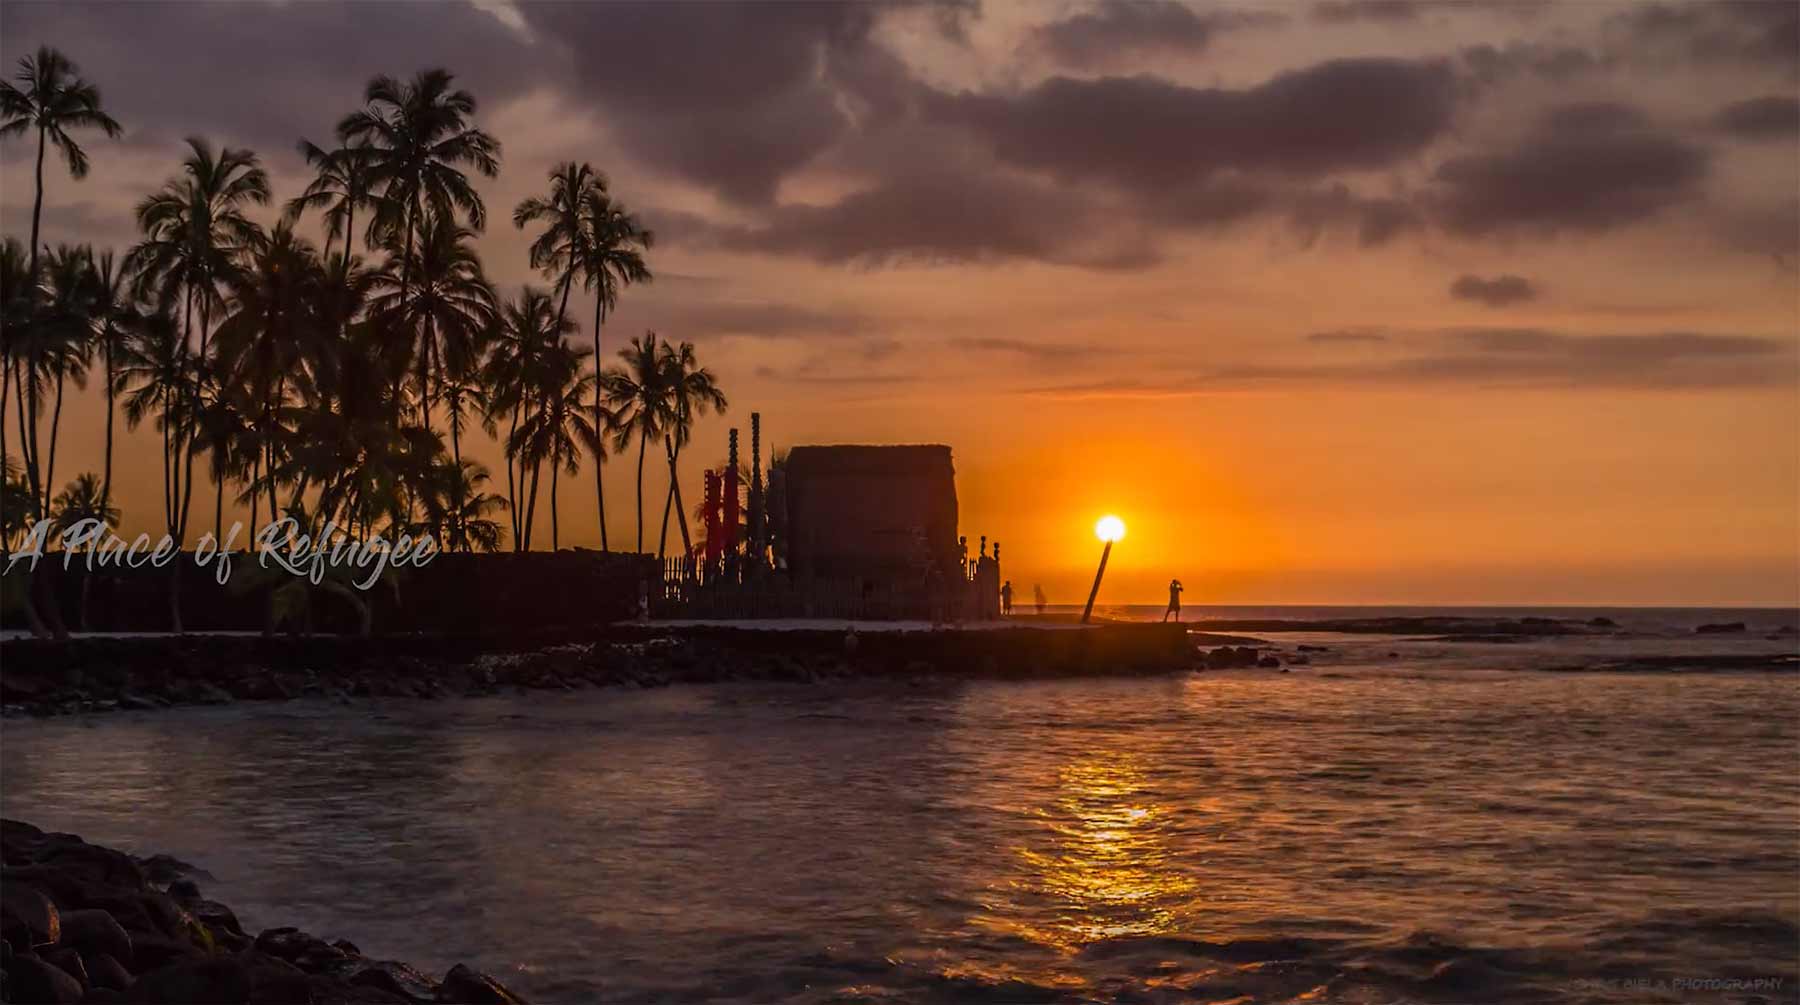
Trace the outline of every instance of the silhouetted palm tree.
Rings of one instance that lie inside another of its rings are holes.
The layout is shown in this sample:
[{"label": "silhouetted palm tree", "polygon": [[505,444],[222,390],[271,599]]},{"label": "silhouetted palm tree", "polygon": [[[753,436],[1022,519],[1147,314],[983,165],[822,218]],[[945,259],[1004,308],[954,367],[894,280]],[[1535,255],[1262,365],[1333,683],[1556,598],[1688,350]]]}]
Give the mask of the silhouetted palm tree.
[{"label": "silhouetted palm tree", "polygon": [[658,338],[653,330],[635,338],[618,354],[623,366],[608,369],[602,377],[601,394],[616,420],[612,423],[614,450],[627,450],[634,438],[639,442],[636,483],[637,552],[643,554],[643,467],[648,441],[660,438],[675,418],[667,380],[668,374],[658,350]]},{"label": "silhouetted palm tree", "polygon": [[[618,202],[601,192],[589,191],[580,219],[582,232],[575,246],[584,280],[584,288],[594,293],[596,299],[593,332],[593,356],[597,373],[601,363],[601,331],[606,317],[615,307],[619,291],[625,286],[653,280],[641,253],[653,245],[655,236]],[[596,498],[603,550],[608,549],[602,471],[604,450],[595,449]],[[595,401],[595,425],[600,428],[607,424],[598,395]]]},{"label": "silhouetted palm tree", "polygon": [[411,278],[404,281],[387,272],[373,275],[369,311],[396,337],[395,349],[412,369],[418,393],[420,426],[430,430],[435,375],[445,369],[462,371],[471,368],[480,355],[496,311],[494,294],[483,274],[480,260],[471,242],[473,232],[431,212],[418,231],[418,241],[409,250],[390,244],[386,249],[403,261],[402,274]]},{"label": "silhouetted palm tree", "polygon": [[[180,541],[177,528],[185,528],[185,498],[182,493],[182,457],[189,454],[189,436],[194,424],[193,410],[197,402],[198,367],[187,349],[184,332],[169,313],[158,312],[145,315],[134,324],[119,379],[125,391],[124,408],[128,429],[134,429],[145,419],[153,416],[162,438],[164,516],[169,535]],[[174,581],[168,591],[172,631],[182,631],[178,571],[171,571]],[[179,570],[180,561],[171,563],[171,570]]]},{"label": "silhouetted palm tree", "polygon": [[665,552],[669,512],[672,508],[677,516],[682,538],[684,554],[691,553],[692,544],[680,490],[677,463],[680,452],[689,440],[694,419],[710,410],[724,412],[729,405],[711,372],[698,365],[693,343],[684,341],[674,346],[665,342],[659,348],[659,360],[670,401],[671,420],[664,434],[670,477],[669,498],[666,502],[659,556]]},{"label": "silhouetted palm tree", "polygon": [[102,504],[110,504],[113,493],[113,473],[115,398],[119,389],[118,365],[125,355],[128,332],[137,315],[137,305],[124,270],[116,266],[113,252],[107,251],[94,258],[92,277],[94,287],[92,304],[94,349],[100,357],[106,397],[106,414],[102,484]]},{"label": "silhouetted palm tree", "polygon": [[506,500],[485,491],[484,487],[490,479],[488,470],[477,462],[440,458],[432,468],[421,496],[424,519],[416,529],[429,534],[446,550],[467,552],[476,551],[492,552],[499,548],[501,528],[489,515],[507,505]]},{"label": "silhouetted palm tree", "polygon": [[304,139],[298,145],[299,152],[317,172],[301,195],[289,201],[284,212],[284,220],[293,223],[308,209],[322,209],[328,244],[343,235],[345,258],[353,257],[354,228],[357,208],[374,208],[377,203],[373,175],[374,150],[366,145],[348,145],[326,150]]},{"label": "silhouetted palm tree", "polygon": [[556,313],[552,299],[544,290],[526,286],[515,301],[505,305],[492,332],[491,351],[483,375],[488,389],[487,426],[495,433],[501,416],[509,416],[509,427],[504,441],[508,462],[508,494],[511,505],[514,550],[525,550],[528,540],[528,524],[535,507],[536,471],[533,467],[533,486],[528,494],[525,482],[529,458],[514,447],[521,423],[536,403],[538,390],[548,383],[546,373],[553,370],[563,338],[573,326]]},{"label": "silhouetted palm tree", "polygon": [[[43,470],[41,508],[49,510],[66,384],[72,381],[79,388],[85,388],[94,323],[94,283],[90,248],[59,246],[45,262],[44,279],[46,297],[30,330],[31,335],[27,358],[31,387],[55,382],[48,454]],[[37,414],[33,414],[30,439],[34,461],[38,455]]]},{"label": "silhouetted palm tree", "polygon": [[520,202],[514,210],[513,222],[520,229],[539,220],[545,221],[545,228],[529,247],[529,264],[555,283],[559,300],[558,315],[566,316],[568,299],[573,281],[582,264],[582,242],[586,239],[582,215],[593,197],[605,198],[606,180],[587,163],[564,162],[556,166],[549,175],[551,185],[548,197],[530,197]]},{"label": "silhouetted palm tree", "polygon": [[0,81],[0,138],[11,138],[35,129],[37,136],[34,198],[29,246],[30,272],[36,274],[40,222],[44,191],[43,166],[46,147],[55,146],[63,155],[72,178],[84,179],[90,166],[86,153],[68,133],[72,129],[97,128],[113,139],[122,133],[121,125],[102,110],[99,89],[79,76],[79,69],[58,50],[41,46],[34,55],[23,57],[15,79],[23,88]]},{"label": "silhouetted palm tree", "polygon": [[[98,476],[90,472],[79,475],[54,499],[51,511],[55,530],[59,534],[72,528],[84,520],[97,520],[110,527],[116,527],[121,517],[119,509],[110,505],[106,499],[106,494]],[[78,623],[81,631],[89,631],[89,598],[92,573],[83,573],[78,612]]]},{"label": "silhouetted palm tree", "polygon": [[[553,551],[559,549],[558,487],[560,471],[576,474],[583,451],[594,449],[601,432],[592,423],[589,398],[595,388],[595,377],[586,371],[587,350],[573,348],[559,341],[545,351],[534,386],[529,389],[529,411],[507,446],[509,451],[518,453],[532,466],[532,493],[535,500],[538,465],[548,461],[552,475],[550,494]],[[527,513],[525,528],[527,550],[531,541],[533,522],[531,513]]]},{"label": "silhouetted palm tree", "polygon": [[375,228],[386,235],[386,240],[402,249],[402,263],[427,210],[442,220],[454,221],[459,209],[470,228],[479,231],[485,227],[485,207],[463,169],[468,167],[489,178],[498,172],[500,143],[470,122],[477,102],[466,90],[452,90],[453,75],[441,68],[422,71],[406,84],[386,75],[372,79],[365,90],[365,107],[347,116],[338,126],[338,136],[345,145],[370,147],[371,189],[381,196]]},{"label": "silhouetted palm tree", "polygon": [[[216,153],[208,142],[198,137],[188,139],[190,152],[183,162],[183,173],[138,205],[136,218],[145,237],[126,258],[126,268],[136,274],[139,296],[151,295],[165,311],[181,310],[181,354],[189,354],[194,311],[200,314],[199,360],[206,359],[210,321],[214,311],[223,306],[222,288],[236,277],[240,258],[264,239],[261,228],[244,214],[247,205],[270,202],[269,182],[254,153],[228,147]],[[175,491],[179,503],[173,508],[168,533],[178,541],[184,540],[192,488],[192,427],[177,425],[170,445],[177,458],[188,457],[185,472],[176,464]],[[187,392],[197,400],[209,372],[202,366],[184,367],[194,381]],[[189,408],[165,413],[187,420],[198,414]]]}]

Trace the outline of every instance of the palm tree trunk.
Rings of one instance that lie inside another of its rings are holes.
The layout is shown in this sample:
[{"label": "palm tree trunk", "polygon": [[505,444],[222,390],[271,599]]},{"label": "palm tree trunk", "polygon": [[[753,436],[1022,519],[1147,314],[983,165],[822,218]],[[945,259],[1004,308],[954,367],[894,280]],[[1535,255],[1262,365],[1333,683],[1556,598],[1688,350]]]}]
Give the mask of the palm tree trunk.
[{"label": "palm tree trunk", "polygon": [[670,511],[673,505],[675,484],[673,477],[674,466],[673,461],[673,450],[670,438],[665,434],[665,448],[670,460],[670,466],[671,478],[668,490],[665,494],[665,508],[662,518],[659,541],[658,559],[660,563],[665,558],[670,516]]},{"label": "palm tree trunk", "polygon": [[37,275],[39,230],[44,189],[43,178],[43,168],[46,144],[46,126],[40,124],[36,157],[35,178],[35,191],[30,242],[30,277],[34,282]]},{"label": "palm tree trunk", "polygon": [[640,452],[637,465],[636,503],[637,515],[637,554],[643,554],[643,494],[642,490],[643,470],[648,434],[647,428],[640,434]]},{"label": "palm tree trunk", "polygon": [[80,574],[82,578],[78,614],[78,625],[81,632],[90,632],[89,609],[90,589],[93,577],[93,569],[84,567]]},{"label": "palm tree trunk", "polygon": [[533,463],[530,478],[529,503],[524,514],[524,522],[525,550],[530,551],[531,540],[535,519],[535,507],[539,484],[540,468],[539,463]]},{"label": "palm tree trunk", "polygon": [[691,555],[693,549],[686,512],[679,484],[677,465],[680,449],[676,449],[671,459],[671,484],[675,510],[683,544],[684,555]]},{"label": "palm tree trunk", "polygon": [[59,373],[50,436],[49,456],[44,479],[44,498],[43,513],[48,516],[54,491],[54,471],[57,445],[66,378],[66,373]]},{"label": "palm tree trunk", "polygon": [[602,364],[600,353],[600,336],[604,315],[604,289],[597,289],[595,323],[593,331],[595,377],[595,419],[594,428],[596,436],[594,463],[598,520],[600,529],[602,553],[609,552],[603,483],[604,435],[605,428],[603,407]]},{"label": "palm tree trunk", "polygon": [[115,396],[115,381],[113,356],[112,352],[113,344],[112,333],[109,327],[106,341],[103,346],[106,386],[107,408],[103,470],[102,501],[102,512],[105,512],[110,501],[111,479],[114,442]]},{"label": "palm tree trunk", "polygon": [[552,468],[552,478],[550,498],[550,509],[552,521],[552,552],[559,550],[559,523],[557,503],[557,498],[560,464],[553,461]]},{"label": "palm tree trunk", "polygon": [[[520,495],[523,488],[523,468],[521,459],[516,456],[511,446],[518,427],[520,409],[516,405],[513,411],[510,432],[505,444],[509,493],[508,494],[509,510],[512,518],[513,550],[517,552],[523,550],[521,510],[521,502]],[[516,486],[514,474],[516,462],[518,466],[518,477]]]}]

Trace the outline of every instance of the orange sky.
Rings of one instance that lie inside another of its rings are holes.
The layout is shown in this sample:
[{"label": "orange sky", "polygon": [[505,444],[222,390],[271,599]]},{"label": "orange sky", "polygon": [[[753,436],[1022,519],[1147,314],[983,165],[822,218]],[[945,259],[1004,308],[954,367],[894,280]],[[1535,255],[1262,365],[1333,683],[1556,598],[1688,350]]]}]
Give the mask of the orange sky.
[{"label": "orange sky", "polygon": [[[123,142],[88,139],[96,169],[83,183],[49,171],[45,240],[130,241],[129,206],[174,170],[180,136],[195,131],[263,152],[283,200],[305,183],[291,137],[324,139],[370,75],[445,62],[482,100],[479,121],[505,145],[501,177],[481,184],[492,222],[479,243],[492,278],[508,296],[532,277],[509,210],[559,159],[590,159],[663,236],[650,261],[659,281],[625,293],[606,350],[648,327],[695,343],[733,401],[727,417],[704,419],[682,469],[688,498],[752,410],[762,412],[765,444],[944,441],[955,448],[964,532],[1005,543],[1006,573],[1025,598],[1041,582],[1053,603],[1080,603],[1098,553],[1093,520],[1116,511],[1131,529],[1112,557],[1103,602],[1158,602],[1171,575],[1200,603],[1800,604],[1800,280],[1794,263],[1800,143],[1785,111],[1796,95],[1796,53],[1768,50],[1786,4],[1735,21],[1719,8],[1570,7],[985,5],[974,12],[854,9],[847,22],[814,23],[837,9],[678,7],[675,21],[619,16],[653,57],[698,78],[631,84],[580,63],[580,7],[440,9],[438,23],[407,35],[400,7],[368,7],[363,32],[328,51],[348,7],[258,5],[248,27],[219,25],[205,5],[160,4],[160,21],[130,25],[120,9],[9,3],[0,14],[7,65],[39,41],[63,46],[129,129]],[[117,458],[127,528],[151,529],[160,467],[149,429],[123,437]],[[66,404],[57,481],[99,466],[100,398],[83,393]],[[0,225],[21,237],[29,227],[29,150],[11,141],[0,152]],[[563,543],[597,545],[590,475],[562,481]],[[608,462],[609,533],[630,543],[632,457]],[[666,482],[653,458],[645,492],[654,537]],[[194,532],[211,527],[210,485],[196,486]],[[162,30],[194,57],[178,68],[149,34]],[[503,476],[496,449],[472,451]]]}]

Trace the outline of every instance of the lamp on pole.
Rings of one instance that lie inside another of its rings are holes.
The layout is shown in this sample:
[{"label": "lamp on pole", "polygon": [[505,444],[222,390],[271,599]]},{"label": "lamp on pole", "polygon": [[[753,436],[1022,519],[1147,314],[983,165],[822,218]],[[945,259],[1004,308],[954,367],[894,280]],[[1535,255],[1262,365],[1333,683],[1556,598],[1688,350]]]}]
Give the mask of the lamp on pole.
[{"label": "lamp on pole", "polygon": [[1104,544],[1102,555],[1090,593],[1081,618],[1082,625],[1089,623],[1093,609],[1110,554],[1113,543],[1125,536],[1125,525],[1118,517],[1109,515],[1101,518],[1095,526],[1095,534]]}]

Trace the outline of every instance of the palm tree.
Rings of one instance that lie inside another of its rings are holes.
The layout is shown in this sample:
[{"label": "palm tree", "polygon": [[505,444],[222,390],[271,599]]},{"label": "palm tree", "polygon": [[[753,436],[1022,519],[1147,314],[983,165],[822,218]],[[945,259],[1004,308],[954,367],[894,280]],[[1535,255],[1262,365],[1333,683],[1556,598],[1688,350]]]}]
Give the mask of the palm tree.
[{"label": "palm tree", "polygon": [[79,76],[79,69],[58,50],[41,46],[35,55],[23,57],[15,79],[24,89],[0,81],[0,138],[16,137],[34,128],[37,133],[35,189],[29,250],[31,274],[36,274],[40,222],[44,191],[43,168],[46,146],[54,146],[63,154],[71,176],[78,180],[86,177],[90,165],[86,153],[69,134],[71,129],[97,128],[113,139],[122,133],[121,125],[102,110],[99,89]]},{"label": "palm tree", "polygon": [[[191,428],[197,368],[187,351],[183,331],[167,311],[144,314],[133,324],[118,379],[125,394],[123,407],[128,429],[134,429],[144,420],[153,416],[162,438],[163,483],[163,510],[169,534],[175,536],[178,523],[184,519],[180,460],[187,451],[186,431]],[[178,632],[182,629],[178,587],[169,591],[172,628]],[[170,567],[177,570],[182,562],[173,562]]]},{"label": "palm tree", "polygon": [[[262,480],[259,475],[274,468],[270,453],[278,443],[277,429],[280,413],[296,381],[304,378],[307,354],[337,330],[321,310],[334,286],[312,244],[296,235],[285,219],[266,240],[257,242],[229,282],[229,312],[214,335],[216,384],[241,389],[244,395],[238,405],[249,428],[236,432],[240,445],[254,448],[245,458],[252,483]],[[264,481],[272,516],[277,510],[273,481]],[[254,488],[250,494],[254,514],[257,504]]]},{"label": "palm tree", "polygon": [[[194,310],[200,313],[199,359],[206,359],[211,313],[224,305],[222,290],[238,276],[239,260],[266,240],[261,228],[245,214],[246,205],[270,202],[269,181],[254,152],[226,147],[216,154],[206,140],[191,136],[182,175],[167,181],[162,189],[141,202],[135,212],[145,238],[127,255],[126,268],[136,274],[138,295],[151,296],[167,311],[180,306],[182,333],[178,348],[184,357],[189,354]],[[176,457],[188,457],[186,473],[177,471],[174,486],[181,503],[172,511],[168,534],[184,541],[192,486],[192,427],[177,426],[171,444]],[[185,367],[193,380],[188,393],[197,400],[208,372],[204,367]],[[197,414],[193,409],[178,408],[166,413],[188,421]],[[223,479],[223,472],[214,471],[215,479]]]},{"label": "palm tree", "polygon": [[407,249],[391,243],[386,249],[402,262],[402,279],[383,272],[372,276],[373,294],[368,310],[396,335],[395,348],[400,358],[412,366],[419,395],[420,425],[430,430],[435,375],[443,371],[466,371],[479,357],[496,311],[493,291],[483,275],[480,259],[472,244],[473,232],[431,212],[420,226],[417,244]]},{"label": "palm tree", "polygon": [[[107,501],[105,489],[98,476],[91,472],[81,474],[71,481],[55,499],[51,511],[55,530],[59,535],[85,520],[96,520],[109,527],[116,527],[121,519],[120,511]],[[82,578],[78,616],[80,631],[89,631],[88,612],[92,573],[85,573]]]},{"label": "palm tree", "polygon": [[[615,307],[619,289],[634,283],[651,281],[653,277],[641,255],[654,244],[654,235],[618,202],[612,200],[602,192],[589,191],[581,217],[582,233],[575,246],[584,279],[584,288],[593,292],[596,298],[593,331],[593,356],[597,372],[602,358],[600,336],[605,317]],[[594,455],[597,508],[603,552],[608,549],[602,470],[604,452],[597,443]],[[598,394],[595,400],[595,427],[604,429],[608,423]]]},{"label": "palm tree", "polygon": [[501,526],[489,515],[507,505],[507,501],[483,490],[490,478],[487,468],[474,461],[460,461],[440,457],[430,472],[426,491],[421,494],[425,519],[421,527],[448,550],[465,552],[478,551],[491,552],[499,549]]},{"label": "palm tree", "polygon": [[16,238],[8,236],[0,244],[0,457],[11,457],[7,451],[6,428],[7,407],[11,397],[18,344],[22,342],[28,329],[33,305],[35,274],[29,270],[25,248]]},{"label": "palm tree", "polygon": [[618,352],[623,365],[607,370],[602,378],[602,397],[616,419],[612,424],[614,450],[627,450],[633,438],[638,440],[639,452],[636,485],[637,522],[637,552],[643,554],[643,467],[647,443],[653,438],[660,438],[675,419],[668,381],[668,373],[658,351],[658,340],[654,331],[647,331],[643,338],[634,337],[628,346]]},{"label": "palm tree", "polygon": [[344,145],[369,147],[370,187],[381,196],[375,226],[394,245],[409,250],[426,210],[447,221],[453,221],[459,209],[473,231],[485,227],[485,207],[462,168],[468,167],[491,179],[498,173],[500,143],[470,123],[477,103],[468,91],[451,89],[453,76],[442,68],[418,72],[411,82],[403,84],[388,75],[372,79],[365,90],[365,107],[342,119],[336,131]]},{"label": "palm tree", "polygon": [[[65,390],[71,380],[80,388],[85,388],[94,323],[93,296],[96,285],[92,277],[91,250],[85,246],[73,247],[60,245],[47,261],[45,271],[46,300],[33,326],[27,361],[32,387],[54,380],[55,390],[48,454],[42,477],[42,509],[49,510]],[[37,417],[34,413],[30,435],[34,475],[37,455]]]},{"label": "palm tree", "polygon": [[677,347],[665,342],[659,347],[659,364],[664,373],[663,383],[667,390],[672,418],[664,434],[670,477],[669,496],[665,508],[659,554],[665,553],[669,514],[672,507],[678,518],[684,554],[691,553],[692,544],[680,490],[677,464],[680,451],[688,443],[694,419],[712,409],[723,413],[729,405],[712,372],[698,365],[693,343],[682,341]]},{"label": "palm tree", "polygon": [[529,516],[535,512],[535,467],[532,490],[527,494],[525,479],[529,457],[514,448],[522,420],[536,402],[539,389],[549,383],[545,371],[554,369],[557,353],[572,325],[556,313],[549,293],[526,285],[516,300],[504,306],[491,333],[492,348],[482,378],[488,389],[486,424],[496,434],[500,415],[510,415],[510,426],[503,442],[508,458],[508,495],[510,500],[514,550],[527,548]]},{"label": "palm tree", "polygon": [[[521,454],[532,467],[532,493],[535,500],[538,465],[548,461],[552,474],[550,493],[553,551],[559,549],[558,487],[560,471],[577,474],[583,450],[593,450],[601,433],[590,418],[588,398],[595,389],[595,375],[585,372],[587,350],[571,348],[560,341],[545,352],[535,385],[531,390],[531,411],[508,443],[508,450]],[[533,524],[532,513],[527,514],[525,534],[528,551]]]},{"label": "palm tree", "polygon": [[376,207],[378,199],[373,190],[372,166],[374,150],[366,145],[348,145],[327,151],[304,139],[298,145],[299,152],[318,173],[299,197],[290,200],[284,212],[284,220],[295,223],[306,209],[323,209],[328,245],[342,235],[344,239],[344,254],[347,259],[353,255],[355,215],[358,207]]},{"label": "palm tree", "polygon": [[538,269],[555,282],[559,297],[558,316],[566,315],[568,298],[575,274],[582,265],[583,243],[586,238],[583,215],[594,199],[605,200],[607,179],[586,163],[565,162],[556,166],[550,174],[551,187],[549,197],[530,197],[520,202],[514,211],[513,222],[520,229],[540,219],[547,221],[544,230],[530,246],[529,261],[532,268]]},{"label": "palm tree", "polygon": [[119,388],[117,367],[126,350],[127,332],[136,315],[137,307],[124,271],[116,266],[113,253],[108,250],[93,261],[92,281],[94,285],[92,307],[94,325],[93,339],[102,361],[107,406],[102,484],[102,505],[110,504],[112,497],[112,464],[114,449],[115,398]]}]

